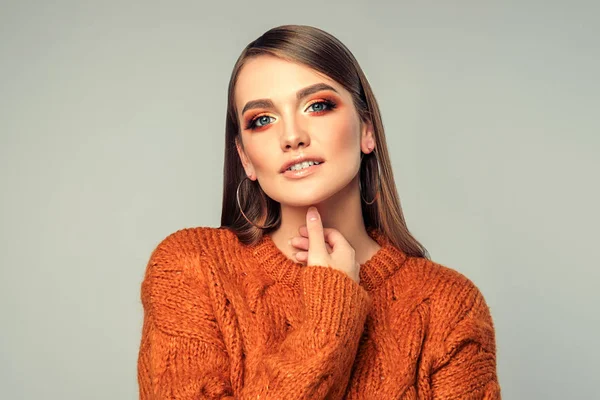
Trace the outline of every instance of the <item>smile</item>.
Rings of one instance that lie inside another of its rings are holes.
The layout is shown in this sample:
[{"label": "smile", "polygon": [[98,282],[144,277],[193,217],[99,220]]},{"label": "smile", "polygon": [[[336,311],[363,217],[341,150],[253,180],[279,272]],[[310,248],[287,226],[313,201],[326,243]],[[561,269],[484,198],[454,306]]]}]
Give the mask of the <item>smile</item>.
[{"label": "smile", "polygon": [[323,162],[317,162],[309,161],[294,165],[287,169],[283,174],[286,178],[295,179],[303,178],[307,176],[311,175],[321,169]]},{"label": "smile", "polygon": [[317,165],[321,164],[320,162],[316,161],[305,161],[291,166],[286,170],[289,171],[295,171],[307,168],[313,165]]}]

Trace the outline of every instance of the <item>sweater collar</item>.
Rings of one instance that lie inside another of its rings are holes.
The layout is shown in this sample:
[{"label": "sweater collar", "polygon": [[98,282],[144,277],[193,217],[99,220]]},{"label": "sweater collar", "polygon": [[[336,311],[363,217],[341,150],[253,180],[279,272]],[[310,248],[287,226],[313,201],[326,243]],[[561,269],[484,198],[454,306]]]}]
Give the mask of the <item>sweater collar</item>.
[{"label": "sweater collar", "polygon": [[[365,289],[370,291],[378,287],[384,282],[395,272],[399,269],[407,258],[407,255],[393,244],[380,230],[373,228],[368,228],[367,231],[370,237],[376,241],[381,247],[371,258],[361,265],[360,272],[360,283]],[[268,234],[264,234],[261,239],[253,248],[252,253],[258,263],[263,271],[276,281],[290,285],[294,285],[297,281],[301,269],[305,267],[302,264],[290,259],[276,246],[272,239]]]}]

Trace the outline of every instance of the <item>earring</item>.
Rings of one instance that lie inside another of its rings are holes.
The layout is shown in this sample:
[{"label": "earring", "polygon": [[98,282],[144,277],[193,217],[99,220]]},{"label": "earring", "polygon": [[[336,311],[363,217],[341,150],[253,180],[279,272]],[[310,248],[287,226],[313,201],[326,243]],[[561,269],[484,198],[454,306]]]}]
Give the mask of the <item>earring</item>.
[{"label": "earring", "polygon": [[[375,203],[378,199],[380,195],[381,189],[381,179],[378,166],[377,156],[375,151],[374,150],[371,154],[375,157],[375,163],[377,170],[377,175],[376,173],[378,183],[376,187],[376,193],[372,201],[368,201],[363,197],[361,180],[359,178],[359,192],[361,196],[361,198],[367,205],[371,205]],[[361,166],[363,157],[366,154],[361,152]],[[369,150],[371,150],[371,148],[369,145]]]},{"label": "earring", "polygon": [[236,199],[238,207],[242,215],[246,220],[249,223],[257,228],[262,229],[267,229],[276,226],[276,223],[262,227],[256,224],[249,219],[243,211],[239,200],[239,193],[241,184],[245,181],[248,180],[253,181],[247,176],[245,176],[240,182],[237,187],[236,194]]}]

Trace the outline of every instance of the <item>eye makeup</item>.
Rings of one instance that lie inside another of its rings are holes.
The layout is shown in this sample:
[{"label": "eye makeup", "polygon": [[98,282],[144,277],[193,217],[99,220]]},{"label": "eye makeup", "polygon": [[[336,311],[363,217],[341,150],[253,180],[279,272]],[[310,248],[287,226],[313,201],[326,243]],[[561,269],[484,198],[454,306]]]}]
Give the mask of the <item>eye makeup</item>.
[{"label": "eye makeup", "polygon": [[[307,107],[307,110],[316,105],[322,105],[326,108],[316,111],[313,111],[308,114],[312,114],[321,115],[334,110],[337,106],[337,102],[332,99],[328,98],[321,98],[310,103]],[[249,118],[247,122],[246,121],[244,125],[246,130],[254,131],[264,127],[268,125],[256,126],[256,122],[263,117],[267,117],[274,118],[264,113],[260,113]]]}]

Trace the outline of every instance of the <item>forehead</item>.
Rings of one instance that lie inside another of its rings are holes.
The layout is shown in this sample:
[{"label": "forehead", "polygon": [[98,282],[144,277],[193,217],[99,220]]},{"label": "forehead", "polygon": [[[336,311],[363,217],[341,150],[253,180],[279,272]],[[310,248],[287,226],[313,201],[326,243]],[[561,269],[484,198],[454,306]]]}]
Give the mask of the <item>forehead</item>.
[{"label": "forehead", "polygon": [[241,69],[236,83],[235,92],[236,106],[239,111],[247,101],[266,98],[276,101],[294,100],[297,91],[307,86],[321,82],[329,84],[342,94],[347,94],[343,87],[327,76],[305,65],[288,61],[274,56],[262,55],[248,61]]}]

